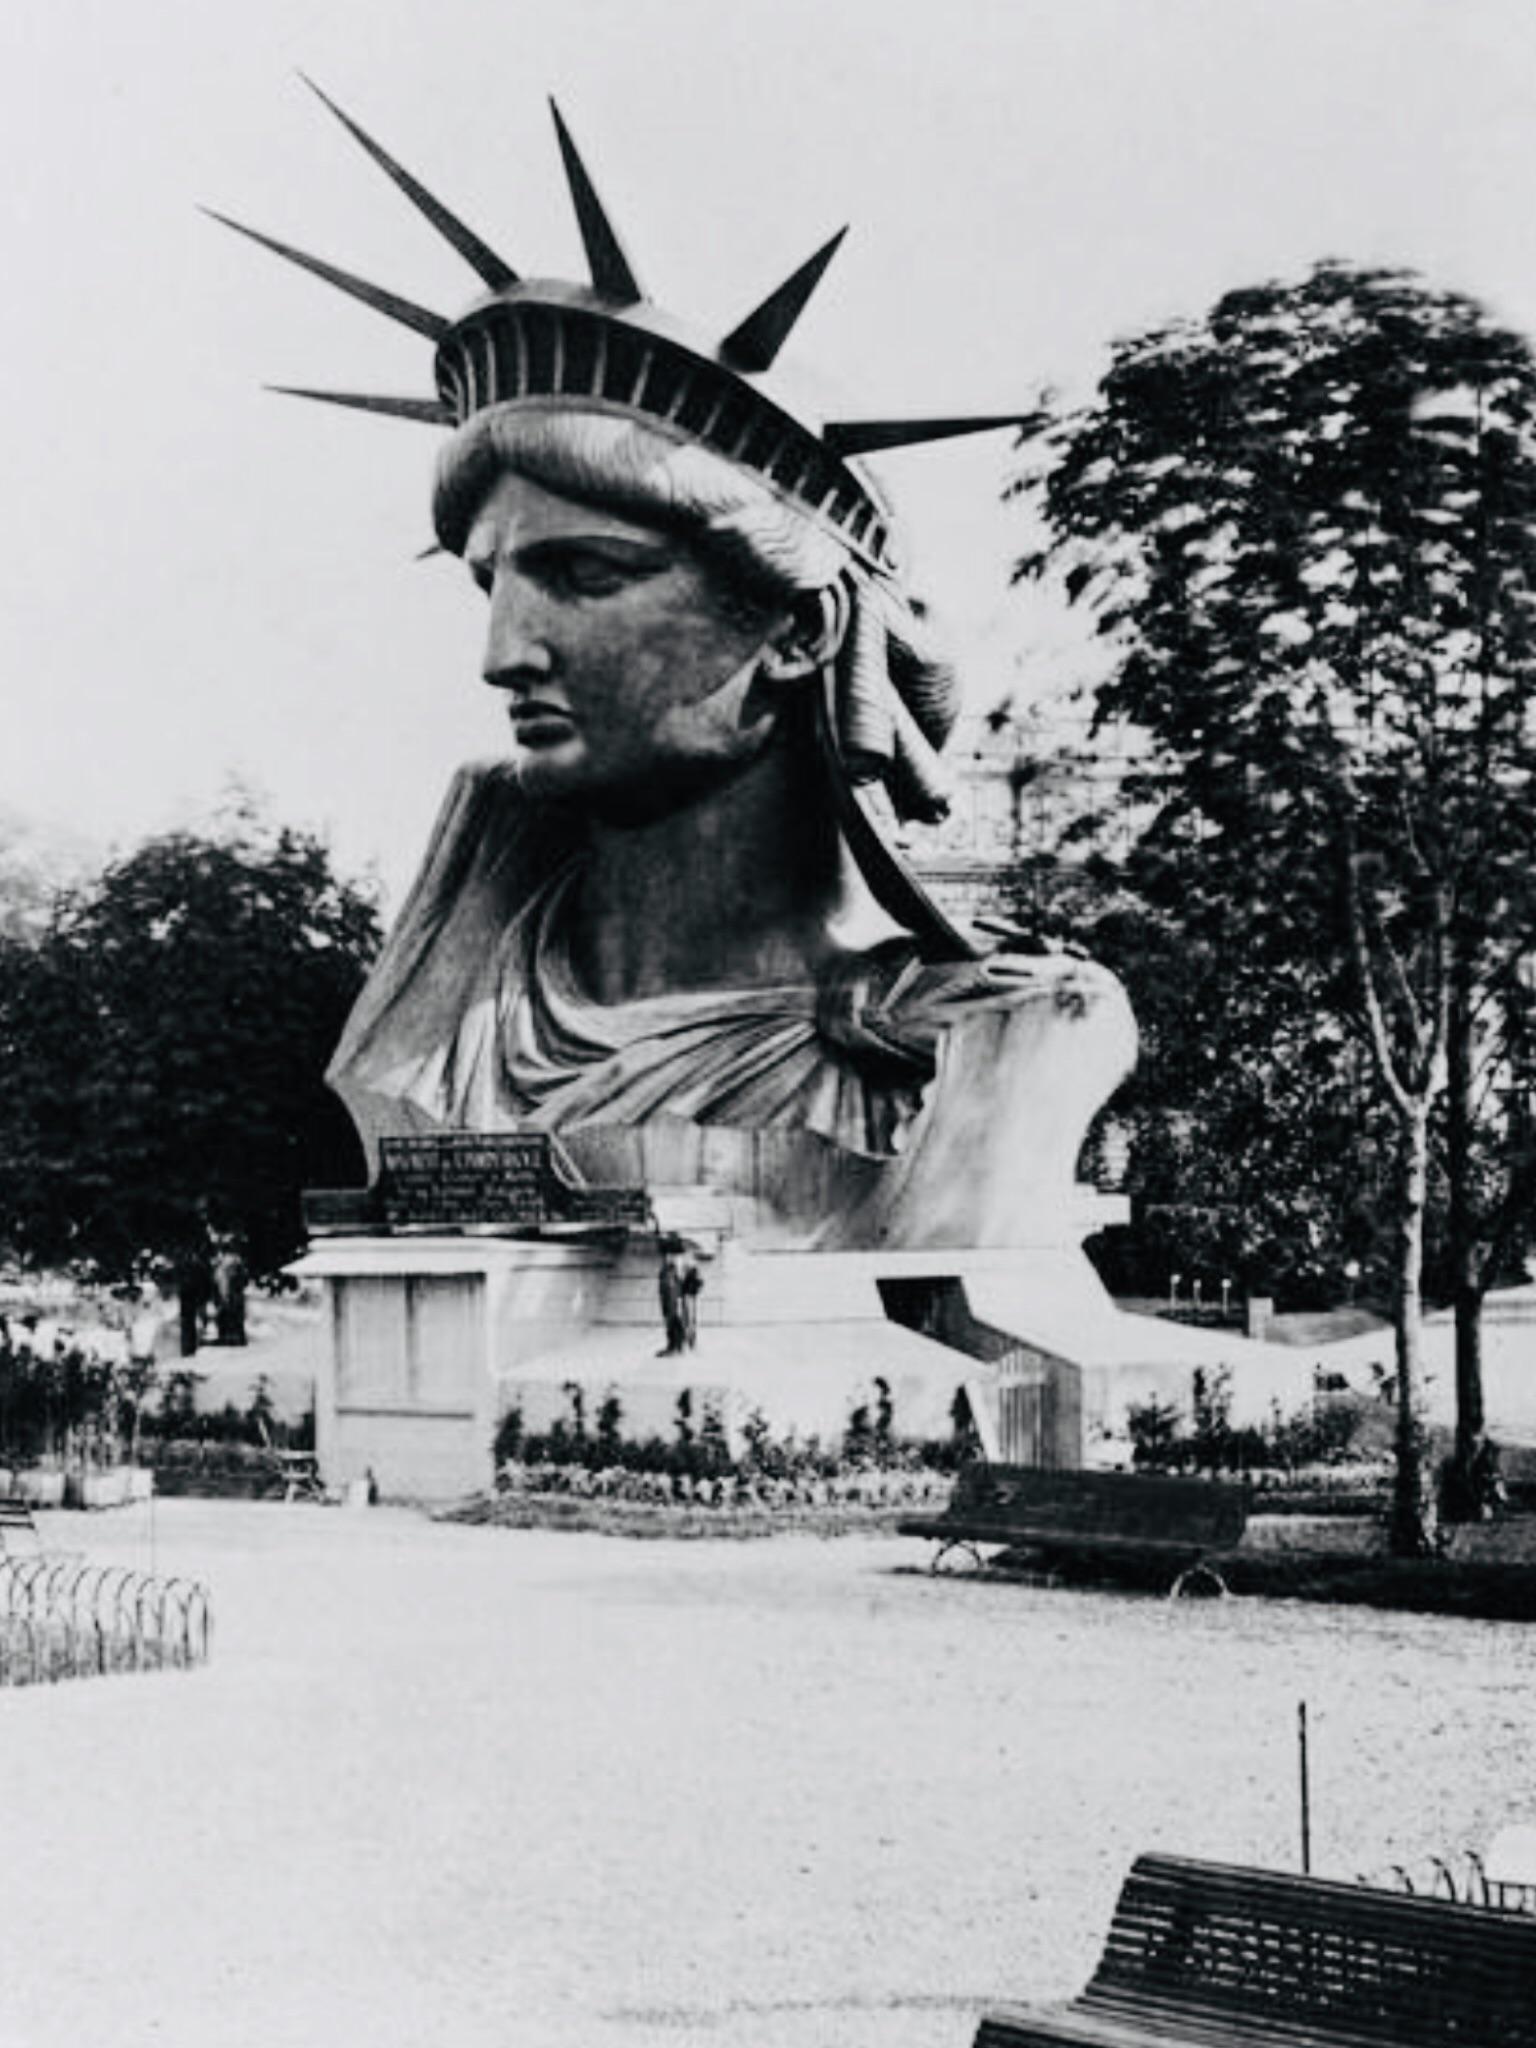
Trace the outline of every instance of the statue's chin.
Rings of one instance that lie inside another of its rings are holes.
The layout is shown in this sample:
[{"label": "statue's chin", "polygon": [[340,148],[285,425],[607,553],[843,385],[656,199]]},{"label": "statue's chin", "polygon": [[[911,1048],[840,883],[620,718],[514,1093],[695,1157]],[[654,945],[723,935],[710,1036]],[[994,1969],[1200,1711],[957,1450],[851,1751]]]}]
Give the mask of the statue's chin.
[{"label": "statue's chin", "polygon": [[512,757],[512,771],[519,790],[531,800],[546,801],[584,794],[591,777],[578,744],[572,739],[560,745],[538,748],[519,748]]},{"label": "statue's chin", "polygon": [[759,758],[756,751],[739,757],[652,757],[629,772],[605,772],[592,763],[575,742],[555,748],[520,751],[513,759],[513,772],[520,792],[531,801],[563,805],[613,829],[639,829],[694,806],[736,781]]},{"label": "statue's chin", "polygon": [[550,754],[516,754],[512,760],[512,775],[522,794],[536,803],[559,803],[563,797],[580,797],[582,793],[582,773],[570,764],[551,759]]},{"label": "statue's chin", "polygon": [[556,748],[519,752],[513,759],[513,772],[519,792],[531,802],[562,806],[574,814],[617,826],[641,824],[674,808],[676,801],[664,794],[659,777],[649,784],[598,772],[575,744]]}]

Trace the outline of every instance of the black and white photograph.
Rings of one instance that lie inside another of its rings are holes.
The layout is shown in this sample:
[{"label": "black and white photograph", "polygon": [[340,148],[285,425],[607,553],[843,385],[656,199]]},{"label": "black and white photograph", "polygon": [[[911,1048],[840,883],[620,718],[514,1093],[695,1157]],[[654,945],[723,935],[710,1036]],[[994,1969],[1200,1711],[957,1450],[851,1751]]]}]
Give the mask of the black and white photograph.
[{"label": "black and white photograph", "polygon": [[1536,2048],[1536,614],[1536,14],[1504,0],[348,0],[12,0],[0,30],[0,1046],[0,2048],[1212,2048]]}]

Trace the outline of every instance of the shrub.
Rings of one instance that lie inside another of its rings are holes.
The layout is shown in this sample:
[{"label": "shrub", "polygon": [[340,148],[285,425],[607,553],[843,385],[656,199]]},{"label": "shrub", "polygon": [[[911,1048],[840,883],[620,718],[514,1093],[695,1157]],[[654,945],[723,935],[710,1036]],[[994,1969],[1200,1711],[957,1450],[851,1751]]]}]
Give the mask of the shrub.
[{"label": "shrub", "polygon": [[1230,1370],[1223,1367],[1208,1375],[1203,1369],[1195,1369],[1192,1382],[1192,1423],[1190,1445],[1192,1460],[1196,1467],[1214,1472],[1229,1466],[1232,1441],[1231,1413],[1232,1399]]},{"label": "shrub", "polygon": [[877,1395],[873,1431],[873,1447],[877,1463],[885,1467],[891,1460],[894,1449],[894,1404],[890,1383],[882,1377],[877,1376],[874,1381]]},{"label": "shrub", "polygon": [[678,1447],[685,1457],[690,1453],[696,1435],[692,1421],[693,1401],[691,1390],[684,1388],[678,1394],[675,1406],[674,1425]]},{"label": "shrub", "polygon": [[858,1405],[850,1412],[844,1431],[842,1447],[843,1458],[849,1464],[860,1470],[872,1462],[874,1436],[867,1405]]},{"label": "shrub", "polygon": [[1132,1444],[1132,1463],[1136,1469],[1167,1470],[1181,1463],[1184,1451],[1181,1439],[1179,1410],[1172,1404],[1160,1402],[1154,1397],[1143,1403],[1131,1403],[1127,1410],[1127,1424]]},{"label": "shrub", "polygon": [[1349,1463],[1359,1457],[1363,1413],[1358,1403],[1329,1399],[1283,1417],[1277,1410],[1267,1429],[1231,1426],[1230,1374],[1224,1369],[1209,1376],[1197,1370],[1192,1379],[1192,1419],[1186,1431],[1177,1406],[1154,1399],[1127,1406],[1127,1425],[1132,1444],[1132,1462],[1135,1469],[1161,1472],[1196,1471],[1268,1474]]},{"label": "shrub", "polygon": [[520,1404],[514,1403],[506,1411],[499,1422],[493,1442],[493,1455],[497,1467],[518,1457],[524,1444],[524,1417]]},{"label": "shrub", "polygon": [[598,1463],[602,1466],[617,1463],[622,1440],[621,1426],[623,1413],[622,1404],[616,1392],[611,1389],[598,1408],[595,1448]]},{"label": "shrub", "polygon": [[706,1403],[696,1420],[693,1394],[685,1389],[677,1398],[672,1438],[625,1439],[621,1434],[622,1408],[616,1392],[604,1399],[594,1434],[577,1438],[573,1419],[556,1421],[547,1433],[527,1433],[520,1410],[510,1408],[498,1428],[494,1445],[500,1488],[721,1505],[738,1501],[772,1505],[853,1500],[901,1502],[925,1498],[959,1462],[961,1439],[906,1446],[885,1435],[883,1454],[877,1458],[870,1449],[882,1445],[881,1410],[863,1433],[853,1430],[858,1457],[830,1451],[815,1434],[802,1438],[792,1429],[778,1438],[760,1409],[752,1412],[741,1427],[741,1452],[734,1457],[722,1413],[715,1403]]},{"label": "shrub", "polygon": [[706,1404],[697,1447],[694,1476],[716,1477],[735,1471],[722,1414],[716,1404]]}]

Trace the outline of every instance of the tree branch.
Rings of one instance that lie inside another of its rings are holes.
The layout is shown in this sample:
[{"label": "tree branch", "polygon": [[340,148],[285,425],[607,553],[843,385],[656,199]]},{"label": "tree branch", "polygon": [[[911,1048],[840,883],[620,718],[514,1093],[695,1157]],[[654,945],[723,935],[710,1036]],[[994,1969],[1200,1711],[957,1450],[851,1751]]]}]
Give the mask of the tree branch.
[{"label": "tree branch", "polygon": [[1389,1034],[1373,972],[1358,874],[1359,855],[1352,811],[1346,802],[1339,807],[1348,943],[1360,993],[1368,1040],[1379,1077],[1400,1117],[1406,1121],[1413,1115],[1413,1102],[1398,1073]]}]

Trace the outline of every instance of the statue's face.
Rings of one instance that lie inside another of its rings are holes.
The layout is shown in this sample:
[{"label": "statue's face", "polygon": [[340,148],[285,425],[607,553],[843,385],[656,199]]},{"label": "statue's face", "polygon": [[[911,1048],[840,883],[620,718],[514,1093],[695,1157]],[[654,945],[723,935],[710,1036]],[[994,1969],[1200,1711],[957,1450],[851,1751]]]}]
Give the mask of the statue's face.
[{"label": "statue's face", "polygon": [[777,693],[761,684],[758,661],[780,621],[732,609],[712,572],[676,536],[566,499],[508,471],[484,501],[469,533],[463,556],[490,607],[483,672],[487,682],[505,694],[520,785],[533,797],[573,800],[616,822],[642,822],[689,802],[763,751],[777,722]]}]

